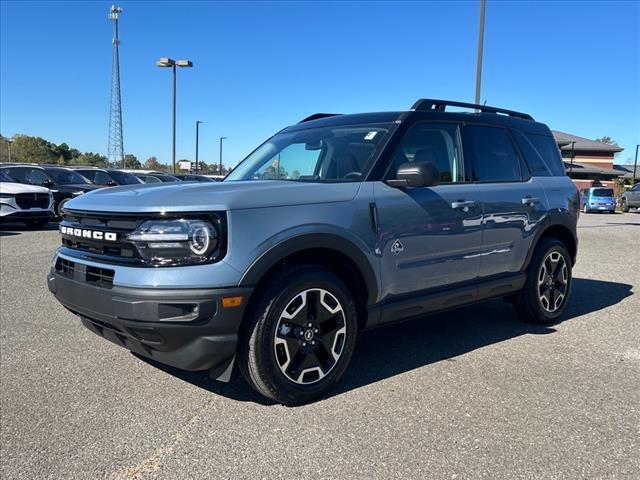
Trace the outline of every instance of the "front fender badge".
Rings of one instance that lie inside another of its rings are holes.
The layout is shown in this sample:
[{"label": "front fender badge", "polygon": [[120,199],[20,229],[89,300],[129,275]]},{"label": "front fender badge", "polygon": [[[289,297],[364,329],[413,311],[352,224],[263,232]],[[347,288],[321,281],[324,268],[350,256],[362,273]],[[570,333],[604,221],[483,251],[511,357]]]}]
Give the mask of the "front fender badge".
[{"label": "front fender badge", "polygon": [[402,244],[399,240],[395,240],[391,247],[391,252],[396,256],[403,252],[404,248]]}]

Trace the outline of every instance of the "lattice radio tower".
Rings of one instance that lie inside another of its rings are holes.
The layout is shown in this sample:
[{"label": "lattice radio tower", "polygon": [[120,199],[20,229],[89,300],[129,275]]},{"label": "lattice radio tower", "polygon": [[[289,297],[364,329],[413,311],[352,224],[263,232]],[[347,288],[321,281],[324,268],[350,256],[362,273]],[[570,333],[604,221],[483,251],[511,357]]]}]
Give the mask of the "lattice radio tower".
[{"label": "lattice radio tower", "polygon": [[112,4],[108,17],[113,23],[113,38],[112,42],[113,46],[111,91],[108,144],[108,157],[111,162],[119,163],[125,168],[124,159],[122,116],[122,110],[120,80],[119,55],[119,39],[118,22],[120,13],[122,13],[122,8]]}]

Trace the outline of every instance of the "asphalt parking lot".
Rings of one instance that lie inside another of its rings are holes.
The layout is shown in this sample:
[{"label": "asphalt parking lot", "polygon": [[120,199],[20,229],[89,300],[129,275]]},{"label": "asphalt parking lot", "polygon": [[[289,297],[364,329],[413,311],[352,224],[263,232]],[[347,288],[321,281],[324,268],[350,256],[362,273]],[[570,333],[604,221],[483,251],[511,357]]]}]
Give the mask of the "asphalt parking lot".
[{"label": "asphalt parking lot", "polygon": [[219,384],[201,373],[186,373],[148,363],[89,332],[51,297],[44,282],[51,256],[60,239],[54,227],[38,233],[4,226],[0,231],[0,316],[1,475],[2,479],[73,478],[83,479],[180,478],[362,478],[510,478],[640,478],[640,214],[582,215],[579,226],[580,248],[571,301],[564,322],[550,328],[519,324],[510,306],[498,300],[365,333],[360,338],[354,360],[338,390],[322,401],[293,409],[269,403],[251,391],[237,374],[230,384]]}]

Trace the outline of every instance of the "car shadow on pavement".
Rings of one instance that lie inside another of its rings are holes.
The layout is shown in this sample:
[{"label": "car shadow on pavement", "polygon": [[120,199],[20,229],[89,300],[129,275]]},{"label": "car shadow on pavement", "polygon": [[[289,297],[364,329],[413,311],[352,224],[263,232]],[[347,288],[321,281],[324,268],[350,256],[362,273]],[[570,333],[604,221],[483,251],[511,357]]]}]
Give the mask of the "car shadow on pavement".
[{"label": "car shadow on pavement", "polygon": [[[456,361],[456,357],[471,351],[527,334],[542,335],[551,334],[556,331],[555,325],[548,326],[530,325],[519,321],[512,306],[500,300],[493,300],[484,303],[442,313],[426,316],[364,332],[360,336],[351,364],[336,389],[328,393],[329,398],[439,361]],[[571,321],[586,314],[598,311],[616,304],[632,294],[632,285],[592,279],[574,278],[571,299],[561,323]],[[269,405],[273,403],[253,391],[240,376],[236,367],[231,382],[225,384],[210,378],[206,372],[186,372],[139,357],[143,360],[182,380],[217,394],[239,401],[248,401]]]},{"label": "car shadow on pavement", "polygon": [[17,223],[13,224],[7,223],[0,224],[0,237],[7,236],[13,236],[21,234],[23,232],[51,231],[54,231],[58,229],[58,224],[53,222],[52,222],[40,228],[32,228],[25,226],[27,225]]}]

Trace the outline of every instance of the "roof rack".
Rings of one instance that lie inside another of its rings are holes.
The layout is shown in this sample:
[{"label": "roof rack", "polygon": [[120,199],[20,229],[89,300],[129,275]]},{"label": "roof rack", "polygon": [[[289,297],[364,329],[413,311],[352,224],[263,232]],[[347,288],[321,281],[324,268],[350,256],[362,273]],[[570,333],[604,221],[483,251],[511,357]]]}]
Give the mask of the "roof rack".
[{"label": "roof rack", "polygon": [[326,113],[315,113],[305,118],[298,122],[298,123],[302,123],[318,119],[335,116],[342,114]]},{"label": "roof rack", "polygon": [[529,120],[534,120],[532,116],[528,114],[520,112],[499,108],[483,105],[468,103],[452,101],[432,99],[419,99],[411,108],[412,111],[433,111],[444,112],[447,106],[461,107],[474,109],[484,113],[489,113],[504,114],[513,117]]}]

